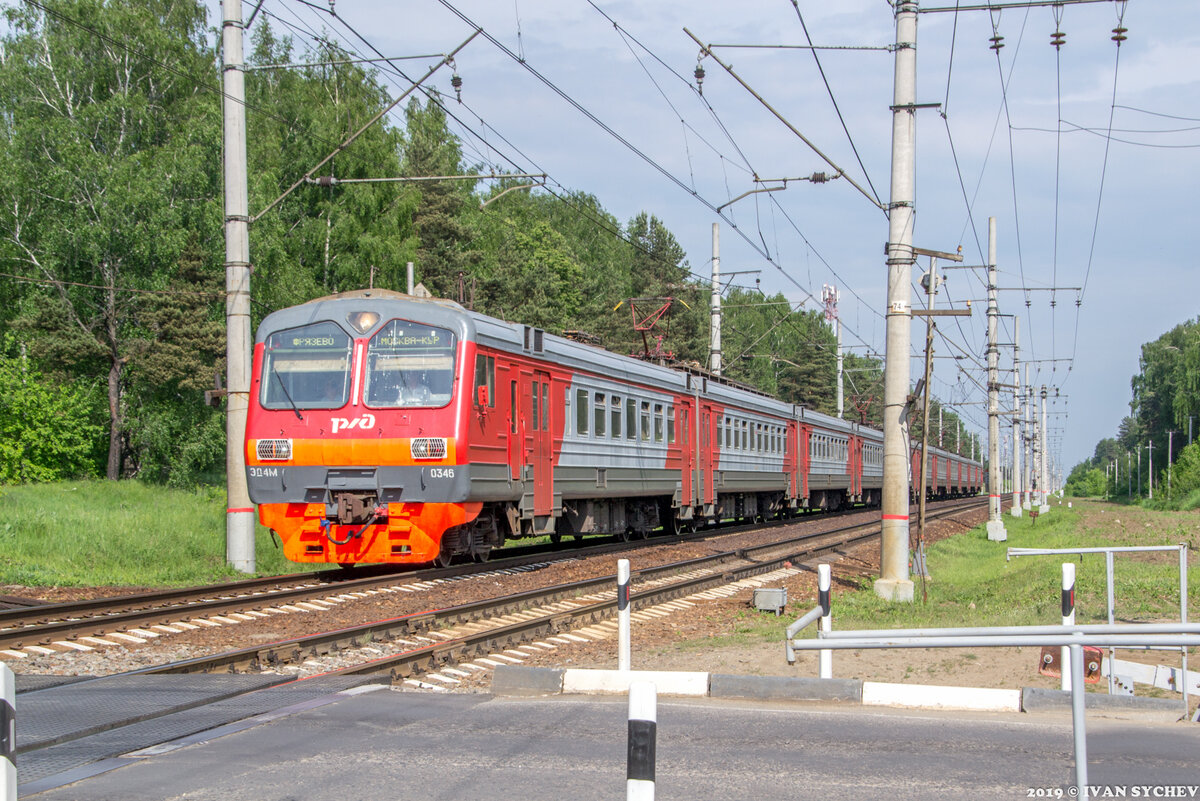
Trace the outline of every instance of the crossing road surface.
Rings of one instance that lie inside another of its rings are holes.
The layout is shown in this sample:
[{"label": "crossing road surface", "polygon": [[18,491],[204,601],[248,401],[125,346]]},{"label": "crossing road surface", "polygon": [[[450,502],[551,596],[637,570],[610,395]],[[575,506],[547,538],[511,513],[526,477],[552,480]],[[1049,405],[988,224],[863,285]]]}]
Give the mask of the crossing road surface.
[{"label": "crossing road surface", "polygon": [[[408,693],[379,689],[181,748],[126,761],[123,767],[33,796],[39,799],[128,801],[134,799],[253,801],[433,801],[437,799],[558,799],[611,801],[625,796],[626,704],[624,698],[557,697],[526,699]],[[660,799],[917,799],[983,797],[992,799],[1065,798],[1073,777],[1070,714],[995,714],[898,711],[844,707],[659,698],[656,795]],[[1198,787],[1200,782],[1200,725],[1089,719],[1090,783],[1115,786]]]}]

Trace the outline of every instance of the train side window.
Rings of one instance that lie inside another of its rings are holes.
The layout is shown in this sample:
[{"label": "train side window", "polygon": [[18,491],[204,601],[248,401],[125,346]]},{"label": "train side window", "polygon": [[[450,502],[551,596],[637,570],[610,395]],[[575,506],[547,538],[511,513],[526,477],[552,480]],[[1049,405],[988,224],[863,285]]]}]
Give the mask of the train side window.
[{"label": "train side window", "polygon": [[654,404],[653,410],[654,424],[654,442],[662,442],[664,438],[664,429],[663,404]]},{"label": "train side window", "polygon": [[751,446],[750,431],[750,426],[749,422],[744,420],[742,423],[742,436],[743,448],[746,450],[750,450]]},{"label": "train side window", "polygon": [[536,381],[532,382],[531,403],[531,430],[536,431],[539,427],[539,397],[540,383]]},{"label": "train side window", "polygon": [[510,383],[510,427],[511,433],[516,434],[518,431],[518,415],[519,411],[518,394],[518,382],[513,379]]},{"label": "train side window", "polygon": [[626,431],[626,440],[635,440],[637,436],[636,402],[633,398],[628,398],[625,403]]},{"label": "train side window", "polygon": [[604,393],[597,392],[594,396],[593,416],[594,420],[594,436],[598,438],[606,436],[606,415],[607,399]]},{"label": "train side window", "polygon": [[549,381],[542,383],[542,408],[541,427],[543,431],[549,431],[550,408],[549,397],[550,385]]},{"label": "train side window", "polygon": [[675,410],[673,406],[669,406],[667,410],[667,442],[672,445],[675,441]]},{"label": "train side window", "polygon": [[478,387],[486,387],[487,393],[487,405],[489,409],[495,407],[495,357],[477,353],[475,382],[476,388],[476,394],[474,400],[478,402]]},{"label": "train side window", "polygon": [[650,403],[646,401],[642,401],[640,409],[640,419],[641,441],[649,441],[651,433],[650,410]]},{"label": "train side window", "polygon": [[621,438],[621,398],[613,394],[610,403],[610,422],[611,436],[615,439]]},{"label": "train side window", "polygon": [[588,409],[588,391],[585,389],[576,389],[576,415],[577,433],[581,436],[586,436],[589,430],[588,421],[589,410]]}]

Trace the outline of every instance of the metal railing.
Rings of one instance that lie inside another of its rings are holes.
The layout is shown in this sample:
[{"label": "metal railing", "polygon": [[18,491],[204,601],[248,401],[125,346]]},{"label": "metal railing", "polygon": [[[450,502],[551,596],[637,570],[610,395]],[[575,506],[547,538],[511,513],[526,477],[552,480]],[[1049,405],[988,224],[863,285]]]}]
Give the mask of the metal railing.
[{"label": "metal railing", "polygon": [[[1048,549],[1032,548],[1007,548],[1006,561],[1010,561],[1014,557],[1038,555],[1088,554],[1105,553],[1107,601],[1107,617],[1110,625],[1115,623],[1114,553],[1130,553],[1179,551],[1179,562],[1180,622],[1187,624],[1188,594],[1188,567],[1187,562],[1188,544],[1183,543],[1173,546],[1125,546]],[[1181,669],[1183,678],[1180,683],[1186,716],[1190,706],[1188,683],[1188,651],[1183,647]],[[1109,695],[1114,693],[1115,648],[1109,648],[1110,669],[1108,673]],[[1064,677],[1066,672],[1064,664]]]},{"label": "metal railing", "polygon": [[818,632],[818,639],[794,640],[795,635],[820,616],[821,607],[817,607],[788,628],[787,650],[790,662],[794,662],[796,650],[962,647],[980,647],[1065,646],[1071,650],[1070,669],[1072,673],[1071,694],[1075,763],[1075,782],[1079,798],[1087,797],[1087,770],[1086,727],[1084,715],[1084,646],[1105,647],[1161,646],[1186,648],[1200,645],[1200,624],[1183,623],[1061,626],[1027,626],[980,628],[959,628]]}]

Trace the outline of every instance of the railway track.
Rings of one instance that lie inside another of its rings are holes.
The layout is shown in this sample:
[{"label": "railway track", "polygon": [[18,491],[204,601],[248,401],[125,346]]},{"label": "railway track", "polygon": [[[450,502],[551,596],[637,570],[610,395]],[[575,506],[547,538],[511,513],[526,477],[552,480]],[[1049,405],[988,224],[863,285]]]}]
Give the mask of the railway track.
[{"label": "railway track", "polygon": [[[616,614],[615,578],[605,576],[578,582],[539,589],[440,610],[429,611],[260,646],[255,646],[136,671],[132,674],[281,671],[326,675],[389,673],[393,682],[481,658],[542,638],[549,638],[604,621]],[[799,571],[791,565],[867,541],[880,535],[878,520],[762,545],[633,571],[632,602],[639,608],[667,603],[725,585],[786,570]],[[947,518],[986,505],[986,500],[973,499],[929,514],[930,520]],[[314,660],[332,653],[352,664],[331,668]],[[316,669],[306,671],[300,666],[307,662]]]},{"label": "railway track", "polygon": [[[268,616],[264,609],[310,604],[313,611],[381,590],[388,591],[410,584],[456,580],[482,574],[534,568],[562,559],[579,559],[649,545],[702,540],[750,529],[751,525],[739,524],[672,537],[658,537],[636,542],[616,540],[586,547],[554,546],[550,548],[523,546],[496,552],[497,557],[487,563],[458,565],[445,568],[398,572],[390,566],[373,566],[352,572],[328,570],[243,580],[219,585],[162,590],[134,595],[0,609],[0,651],[11,658],[68,650],[84,650],[117,642],[130,643],[171,631],[172,627],[195,628],[193,621],[232,615],[234,620]],[[772,523],[785,524],[798,520],[792,519]]]}]

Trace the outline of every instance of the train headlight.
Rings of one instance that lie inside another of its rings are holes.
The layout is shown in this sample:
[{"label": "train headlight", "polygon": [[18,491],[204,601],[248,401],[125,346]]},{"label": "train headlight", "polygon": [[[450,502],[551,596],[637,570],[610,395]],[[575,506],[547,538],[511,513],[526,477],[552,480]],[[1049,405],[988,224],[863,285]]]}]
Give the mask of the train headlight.
[{"label": "train headlight", "polygon": [[411,456],[413,460],[429,460],[446,458],[447,452],[447,438],[415,438],[411,440],[410,447]]},{"label": "train headlight", "polygon": [[365,334],[374,327],[381,317],[377,312],[354,312],[347,315],[347,320],[352,327],[360,334]]},{"label": "train headlight", "polygon": [[256,454],[259,461],[284,461],[292,459],[292,439],[263,439],[256,442]]}]

